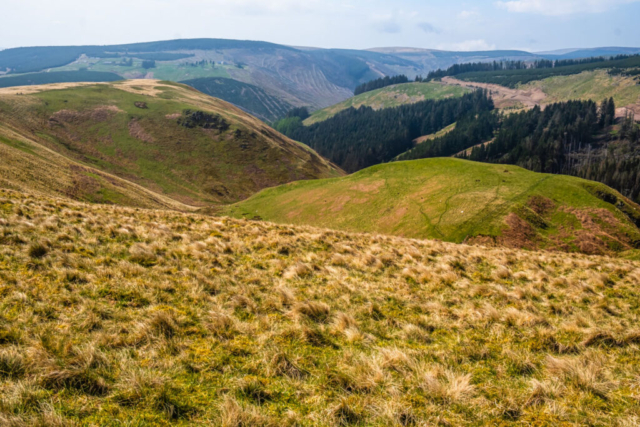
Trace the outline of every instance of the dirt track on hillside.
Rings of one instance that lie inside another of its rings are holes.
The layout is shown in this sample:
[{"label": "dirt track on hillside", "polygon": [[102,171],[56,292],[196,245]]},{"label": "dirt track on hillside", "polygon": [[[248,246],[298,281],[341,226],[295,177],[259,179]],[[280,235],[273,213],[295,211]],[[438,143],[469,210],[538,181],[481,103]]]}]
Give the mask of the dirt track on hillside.
[{"label": "dirt track on hillside", "polygon": [[446,77],[441,80],[447,84],[460,86],[470,88],[482,88],[490,91],[496,107],[501,109],[510,108],[532,108],[537,105],[543,106],[544,101],[547,96],[542,90],[534,88],[529,90],[511,89],[500,85],[474,82],[469,82],[456,79],[452,77]]},{"label": "dirt track on hillside", "polygon": [[[528,109],[538,105],[544,108],[547,104],[545,101],[547,96],[541,89],[535,88],[526,90],[518,89],[513,89],[499,85],[475,82],[462,81],[452,77],[445,77],[441,80],[446,84],[460,86],[468,88],[482,88],[490,91],[496,107],[502,109],[517,109],[519,108]],[[616,118],[623,118],[629,113],[633,113],[636,121],[640,121],[640,100],[638,103],[622,107],[616,109]]]},{"label": "dirt track on hillside", "polygon": [[635,120],[640,122],[640,101],[638,104],[630,105],[625,107],[617,108],[616,111],[616,117],[618,118],[622,118],[626,117],[628,113],[633,113],[635,117]]}]

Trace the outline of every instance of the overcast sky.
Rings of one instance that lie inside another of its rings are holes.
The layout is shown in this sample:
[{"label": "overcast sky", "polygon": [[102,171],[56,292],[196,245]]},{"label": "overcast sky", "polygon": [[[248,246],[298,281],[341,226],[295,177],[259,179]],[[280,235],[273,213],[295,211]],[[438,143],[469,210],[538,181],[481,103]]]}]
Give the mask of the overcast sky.
[{"label": "overcast sky", "polygon": [[181,38],[223,38],[261,40],[290,45],[357,49],[387,46],[405,46],[454,50],[518,49],[534,51],[581,47],[612,46],[640,46],[640,0],[385,0],[82,0],[0,0],[0,47],[85,44],[113,44]]}]

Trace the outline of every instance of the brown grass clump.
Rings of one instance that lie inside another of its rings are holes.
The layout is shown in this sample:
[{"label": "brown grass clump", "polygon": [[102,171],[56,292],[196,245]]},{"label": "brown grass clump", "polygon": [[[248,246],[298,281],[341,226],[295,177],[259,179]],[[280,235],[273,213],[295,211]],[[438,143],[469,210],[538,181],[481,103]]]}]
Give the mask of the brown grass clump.
[{"label": "brown grass clump", "polygon": [[475,391],[475,387],[471,383],[471,374],[462,375],[447,371],[445,372],[433,372],[425,374],[419,386],[428,397],[433,399],[442,400],[449,403],[463,402],[472,397]]},{"label": "brown grass clump", "polygon": [[[475,247],[384,236],[355,234],[180,213],[83,204],[0,190],[0,425],[74,425],[379,426],[577,425],[630,426],[639,419],[640,367],[637,291],[640,263],[613,258]],[[47,249],[41,256],[29,249],[38,245]]]},{"label": "brown grass clump", "polygon": [[317,302],[311,301],[309,302],[301,303],[297,305],[293,308],[293,314],[300,316],[305,317],[315,322],[319,322],[324,323],[329,319],[330,311],[330,306],[323,302]]},{"label": "brown grass clump", "polygon": [[34,258],[39,259],[45,257],[48,252],[48,250],[46,246],[40,243],[36,243],[29,246],[28,251],[28,255],[32,258]]}]

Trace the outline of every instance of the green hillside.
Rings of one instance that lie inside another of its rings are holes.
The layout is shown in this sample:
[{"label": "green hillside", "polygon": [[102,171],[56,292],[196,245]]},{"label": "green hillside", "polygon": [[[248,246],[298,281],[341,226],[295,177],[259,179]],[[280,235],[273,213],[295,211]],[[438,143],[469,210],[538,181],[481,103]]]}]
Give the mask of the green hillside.
[{"label": "green hillside", "polygon": [[524,90],[535,88],[542,90],[547,96],[543,103],[563,102],[578,99],[600,101],[606,98],[613,97],[616,105],[621,106],[640,104],[640,86],[634,77],[622,76],[612,76],[605,70],[598,70],[567,76],[559,76],[529,83],[520,88]]},{"label": "green hillside", "polygon": [[494,165],[442,158],[378,165],[343,178],[308,182],[298,182],[266,190],[245,201],[226,208],[225,213],[235,217],[256,218],[280,223],[303,224],[353,231],[377,232],[415,238],[435,238],[453,242],[470,241],[528,248],[547,248],[595,253],[629,249],[640,242],[640,234],[635,224],[640,223],[640,208],[604,185],[566,176],[538,174],[514,166]]},{"label": "green hillside", "polygon": [[[36,86],[1,89],[0,94],[0,141],[15,150],[32,151],[31,157],[36,166],[50,161],[51,157],[41,155],[43,147],[86,167],[118,177],[175,200],[194,206],[234,202],[248,197],[264,188],[302,179],[326,178],[336,176],[342,173],[310,149],[279,134],[257,119],[225,102],[210,97],[183,85],[152,80],[138,80],[104,84],[87,84],[69,83],[52,86]],[[39,179],[36,172],[24,172],[22,157],[12,156],[16,163],[4,162],[0,166],[5,178],[11,178],[14,188],[31,189],[30,185]],[[86,178],[62,189],[52,180],[49,190],[92,202],[96,198],[85,191],[87,187],[100,191],[103,187],[92,171]],[[97,200],[118,203],[114,200]]]},{"label": "green hillside", "polygon": [[468,89],[456,86],[449,86],[438,83],[405,83],[407,84],[395,85],[364,93],[346,100],[340,103],[315,112],[311,117],[304,121],[304,125],[309,125],[326,120],[334,116],[341,111],[351,107],[358,108],[361,106],[367,106],[377,109],[381,109],[419,102],[426,100],[437,100],[452,97],[458,97],[471,91]]}]

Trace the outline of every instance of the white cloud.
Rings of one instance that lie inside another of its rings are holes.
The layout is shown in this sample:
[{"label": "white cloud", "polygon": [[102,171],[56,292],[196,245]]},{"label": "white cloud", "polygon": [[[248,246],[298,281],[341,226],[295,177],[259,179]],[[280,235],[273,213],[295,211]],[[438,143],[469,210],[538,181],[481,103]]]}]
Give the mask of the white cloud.
[{"label": "white cloud", "polygon": [[463,10],[458,14],[458,18],[461,19],[468,19],[480,17],[480,13],[478,11],[472,10]]},{"label": "white cloud", "polygon": [[476,40],[467,40],[462,42],[442,44],[438,46],[438,49],[444,50],[457,51],[487,51],[496,49],[496,44],[490,44],[483,39],[478,39]]},{"label": "white cloud", "polygon": [[553,16],[569,15],[580,13],[598,13],[607,11],[619,5],[634,3],[640,0],[510,0],[506,1],[497,1],[497,5],[511,12],[520,13],[529,13]]}]

